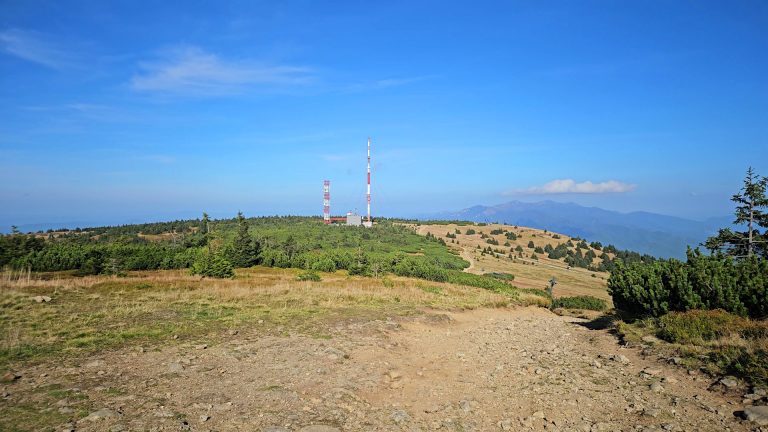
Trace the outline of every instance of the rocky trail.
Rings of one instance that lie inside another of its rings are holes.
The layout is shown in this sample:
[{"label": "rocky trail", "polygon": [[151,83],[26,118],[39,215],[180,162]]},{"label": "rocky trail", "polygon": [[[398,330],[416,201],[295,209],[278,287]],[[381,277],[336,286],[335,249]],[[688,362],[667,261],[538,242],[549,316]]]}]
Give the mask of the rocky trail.
[{"label": "rocky trail", "polygon": [[583,320],[558,316],[539,308],[489,309],[450,313],[437,312],[398,320],[340,321],[328,328],[329,337],[269,334],[261,329],[231,331],[216,340],[182,342],[159,349],[134,348],[103,353],[76,364],[40,365],[20,372],[22,378],[6,388],[4,404],[29,403],[37,389],[56,384],[64,396],[48,409],[64,413],[88,412],[87,417],[61,425],[56,430],[93,431],[340,431],[497,431],[538,430],[579,431],[637,431],[752,430],[758,425],[733,415],[744,408],[741,394],[718,385],[710,389],[714,379],[683,369],[653,355],[643,356],[639,348],[622,348],[608,331],[588,329]]}]

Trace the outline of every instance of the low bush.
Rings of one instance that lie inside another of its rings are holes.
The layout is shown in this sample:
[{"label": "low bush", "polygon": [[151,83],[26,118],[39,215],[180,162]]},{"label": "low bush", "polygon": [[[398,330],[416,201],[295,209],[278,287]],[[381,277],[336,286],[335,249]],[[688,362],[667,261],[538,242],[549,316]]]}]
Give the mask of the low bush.
[{"label": "low bush", "polygon": [[590,296],[584,295],[583,296],[565,297],[561,297],[554,300],[551,307],[554,309],[556,308],[573,309],[582,309],[599,311],[603,311],[607,309],[607,304],[605,300]]},{"label": "low bush", "polygon": [[768,316],[768,260],[754,257],[736,260],[730,257],[718,254],[707,256],[698,251],[689,249],[687,261],[683,262],[673,259],[648,263],[636,263],[627,265],[619,262],[612,271],[608,283],[609,292],[616,307],[621,310],[633,313],[658,317],[672,311],[686,311],[696,309],[720,309],[742,316],[761,318]]},{"label": "low bush", "polygon": [[300,273],[299,273],[296,278],[297,281],[308,281],[319,282],[323,279],[316,272],[312,271],[304,271]]},{"label": "low bush", "polygon": [[232,265],[223,255],[215,253],[207,253],[199,256],[197,260],[193,264],[190,270],[192,274],[200,275],[204,277],[223,278],[230,278],[234,277],[234,270]]},{"label": "low bush", "polygon": [[501,272],[493,272],[489,273],[485,273],[485,275],[491,277],[502,280],[507,281],[513,281],[515,277],[513,274]]}]

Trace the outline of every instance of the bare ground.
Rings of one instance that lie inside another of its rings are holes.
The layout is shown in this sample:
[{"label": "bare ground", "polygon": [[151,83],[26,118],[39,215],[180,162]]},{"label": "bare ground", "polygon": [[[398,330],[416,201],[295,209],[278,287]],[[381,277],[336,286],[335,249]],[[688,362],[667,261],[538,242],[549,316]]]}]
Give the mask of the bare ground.
[{"label": "bare ground", "polygon": [[322,337],[294,334],[268,323],[232,330],[211,339],[180,341],[155,349],[125,348],[59,364],[50,362],[23,370],[18,381],[5,387],[4,407],[33,403],[41,389],[58,389],[61,398],[43,410],[62,413],[89,411],[90,415],[54,430],[99,431],[111,430],[276,431],[363,431],[436,430],[461,431],[530,430],[676,430],[749,430],[749,426],[732,415],[740,408],[735,397],[707,389],[713,381],[632,349],[622,348],[608,331],[588,329],[583,320],[559,316],[534,307],[513,309],[482,309],[460,312],[429,312],[417,317],[375,320],[347,319],[330,323]]}]

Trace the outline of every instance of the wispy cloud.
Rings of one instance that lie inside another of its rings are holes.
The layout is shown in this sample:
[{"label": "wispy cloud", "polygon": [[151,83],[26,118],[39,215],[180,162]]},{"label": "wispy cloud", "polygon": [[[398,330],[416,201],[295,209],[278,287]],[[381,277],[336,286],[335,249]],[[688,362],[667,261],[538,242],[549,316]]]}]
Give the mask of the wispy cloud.
[{"label": "wispy cloud", "polygon": [[594,183],[590,181],[586,181],[579,183],[571,179],[558,179],[549,182],[543,185],[524,189],[520,189],[507,192],[506,195],[525,194],[547,195],[548,194],[593,194],[616,193],[622,193],[629,192],[635,189],[636,185],[613,180]]},{"label": "wispy cloud", "polygon": [[36,32],[17,29],[8,29],[0,32],[0,50],[6,53],[30,62],[34,63],[57,70],[71,68],[77,65],[74,55],[56,44],[50,41],[50,38]]},{"label": "wispy cloud", "polygon": [[268,64],[251,60],[227,60],[196,47],[183,47],[168,51],[165,59],[139,64],[143,72],[131,78],[131,86],[135,91],[188,96],[216,96],[237,94],[243,91],[309,84],[313,79],[311,69],[305,67]]},{"label": "wispy cloud", "polygon": [[406,85],[426,80],[434,77],[431,75],[426,75],[424,76],[389,78],[381,79],[365,82],[359,82],[348,86],[348,90],[353,91],[362,91],[382,89],[397,87]]}]

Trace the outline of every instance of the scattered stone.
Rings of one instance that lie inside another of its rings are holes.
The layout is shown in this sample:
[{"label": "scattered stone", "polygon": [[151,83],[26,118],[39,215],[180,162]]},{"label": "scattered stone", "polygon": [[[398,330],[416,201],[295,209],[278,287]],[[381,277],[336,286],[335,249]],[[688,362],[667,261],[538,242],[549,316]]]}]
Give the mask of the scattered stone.
[{"label": "scattered stone", "polygon": [[154,416],[156,417],[167,418],[174,417],[174,412],[167,408],[168,407],[161,406],[161,407],[156,410],[155,409]]},{"label": "scattered stone", "polygon": [[204,350],[208,348],[208,345],[206,344],[199,344],[201,345],[196,345],[195,348],[199,350]]},{"label": "scattered stone", "polygon": [[173,362],[168,365],[168,368],[169,372],[174,373],[183,372],[184,368],[182,364],[178,362]]},{"label": "scattered stone", "polygon": [[545,418],[545,415],[543,411],[537,411],[532,414],[533,419],[534,418],[543,419]]},{"label": "scattered stone", "polygon": [[199,418],[201,423],[207,422],[211,417],[207,415],[200,415],[200,417]]},{"label": "scattered stone", "polygon": [[85,364],[84,363],[84,367],[90,368],[94,368],[101,367],[105,365],[105,363],[103,360],[97,359],[98,360],[94,360]]},{"label": "scattered stone", "polygon": [[52,298],[48,296],[36,296],[32,298],[36,303],[46,303],[52,301]]},{"label": "scattered stone", "polygon": [[460,407],[464,412],[469,413],[472,409],[472,407],[470,401],[466,400],[461,400],[459,404]]},{"label": "scattered stone", "polygon": [[659,416],[661,412],[657,409],[653,408],[644,408],[643,411],[643,415],[649,417],[655,418]]},{"label": "scattered stone", "polygon": [[332,426],[324,425],[312,425],[310,426],[306,426],[300,429],[299,428],[299,432],[341,432],[340,429]]},{"label": "scattered stone", "polygon": [[602,366],[602,364],[596,359],[594,359],[591,364],[592,364],[593,367],[597,368],[601,368]]},{"label": "scattered stone", "polygon": [[497,425],[499,426],[501,430],[506,431],[510,431],[514,430],[512,420],[508,419],[504,419],[504,420],[499,421]]},{"label": "scattered stone", "polygon": [[228,331],[228,333],[230,336],[234,336],[238,334],[240,332],[237,330],[232,329]]},{"label": "scattered stone", "polygon": [[756,423],[760,426],[764,426],[768,425],[768,406],[749,406],[744,408],[744,418],[749,421]]},{"label": "scattered stone", "polygon": [[89,414],[88,416],[83,419],[86,421],[96,421],[101,420],[105,418],[116,417],[117,415],[115,412],[107,408],[103,408]]},{"label": "scattered stone", "polygon": [[406,422],[410,420],[410,415],[409,417],[408,413],[403,410],[394,410],[390,417],[393,421],[398,424],[401,424]]},{"label": "scattered stone", "polygon": [[669,360],[669,362],[675,365],[681,365],[682,363],[682,358],[680,357],[671,357]]},{"label": "scattered stone", "polygon": [[717,382],[727,388],[733,388],[739,385],[738,381],[735,377],[731,376],[727,376],[722,378]]},{"label": "scattered stone", "polygon": [[650,385],[650,390],[654,392],[663,392],[664,390],[663,386],[662,386],[658,383],[655,382]]},{"label": "scattered stone", "polygon": [[125,428],[126,427],[121,424],[115,424],[110,428],[110,432],[122,432],[126,430]]},{"label": "scattered stone", "polygon": [[324,350],[330,360],[347,359],[349,358],[349,355],[345,352],[335,348],[331,347],[328,347]]},{"label": "scattered stone", "polygon": [[661,374],[662,370],[654,368],[648,367],[641,371],[641,374],[645,374],[651,376],[656,376],[660,374]]},{"label": "scattered stone", "polygon": [[609,358],[612,360],[622,364],[629,364],[630,360],[625,356],[621,354],[617,354],[619,355],[613,355]]},{"label": "scattered stone", "polygon": [[662,378],[662,382],[667,383],[675,383],[679,381],[675,378],[670,376],[671,377],[666,377]]},{"label": "scattered stone", "polygon": [[3,374],[0,380],[1,381],[5,383],[9,383],[14,382],[18,380],[22,377],[20,374],[12,372],[5,372],[7,373]]}]

